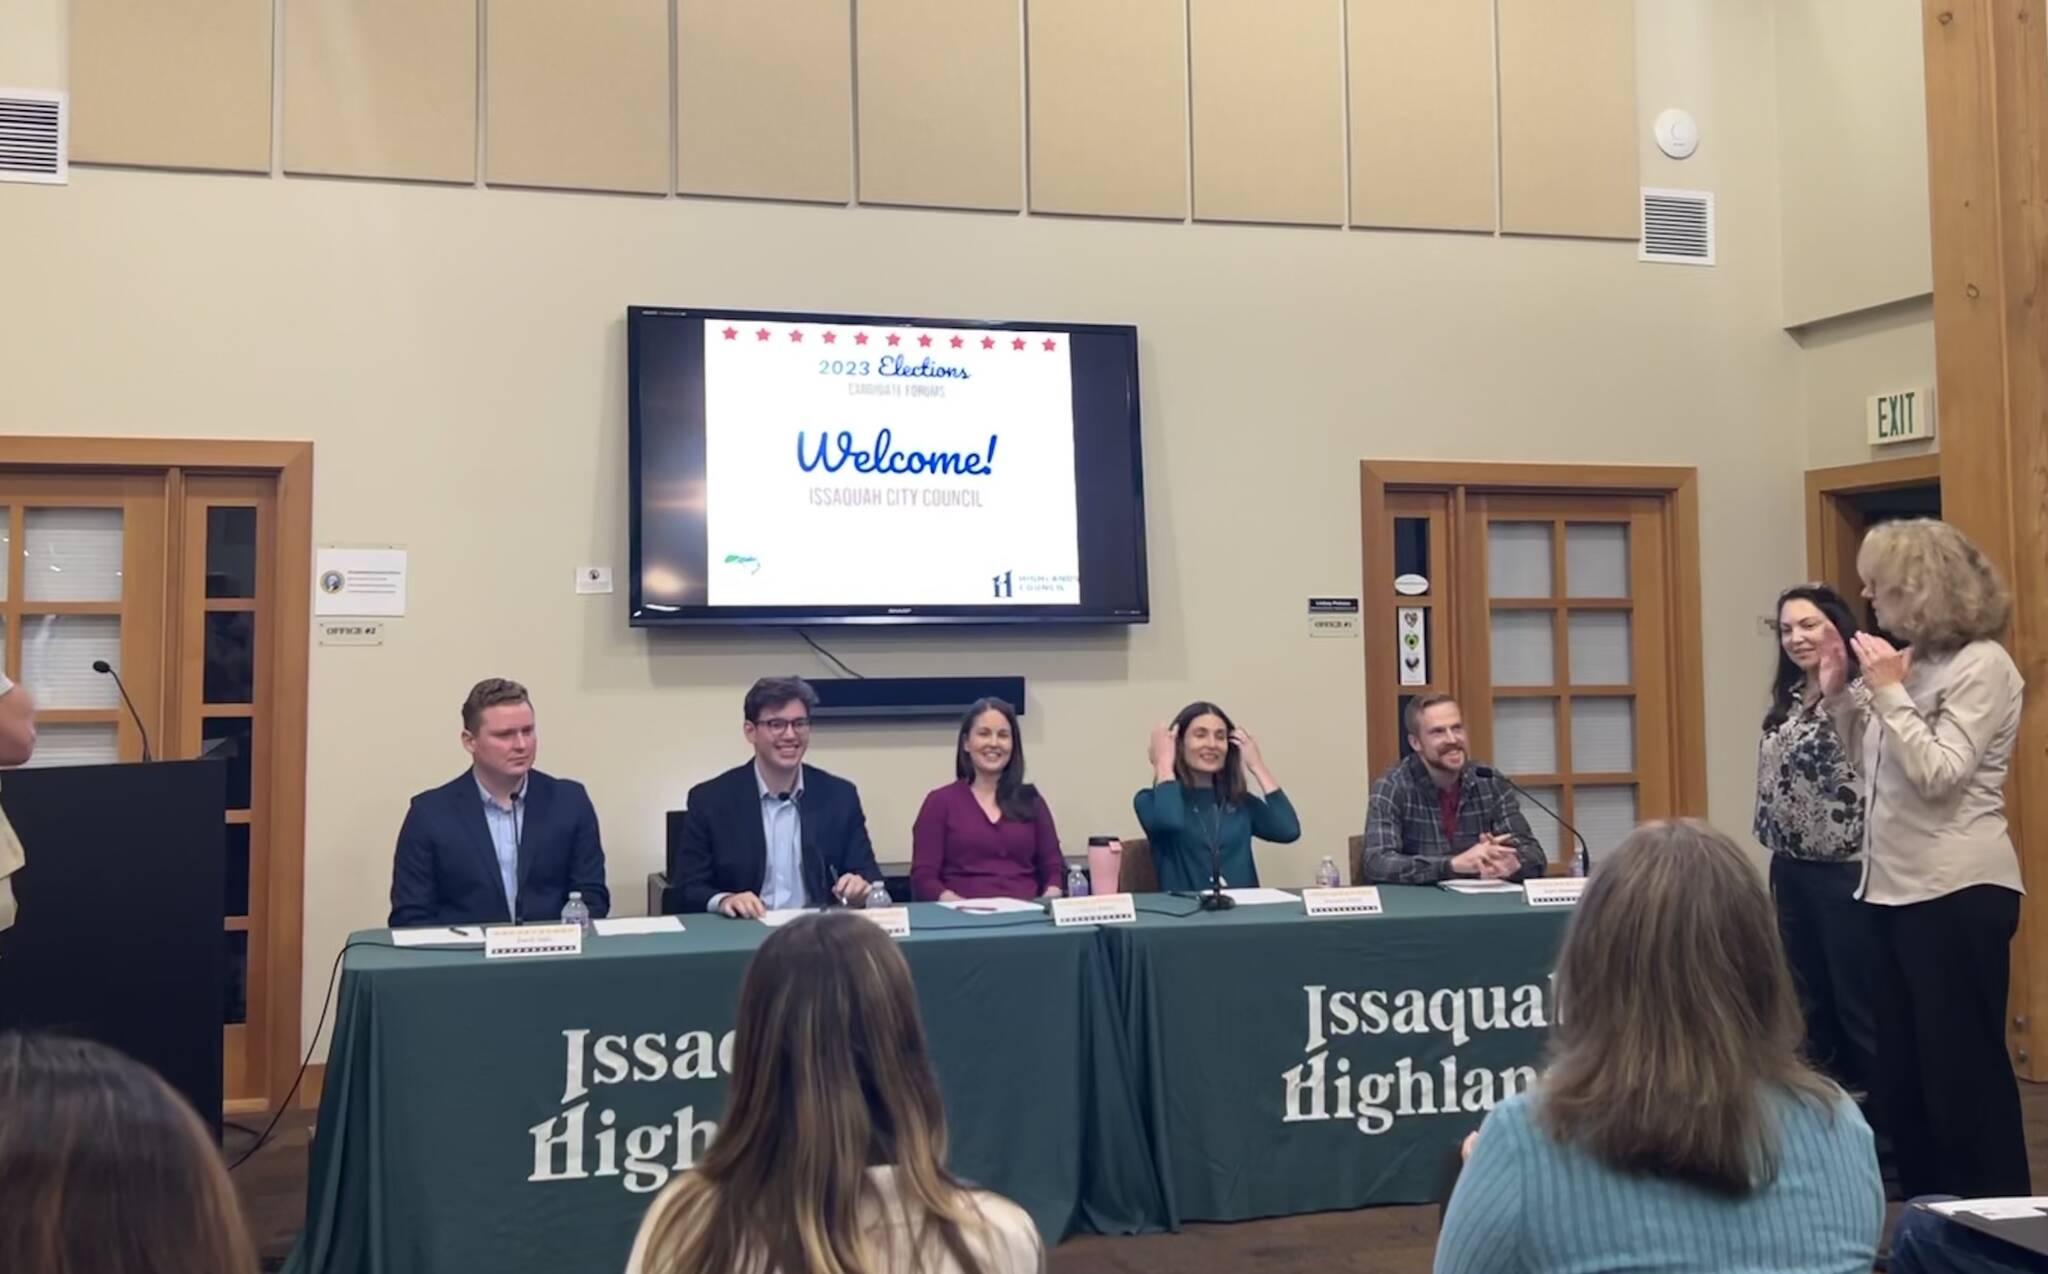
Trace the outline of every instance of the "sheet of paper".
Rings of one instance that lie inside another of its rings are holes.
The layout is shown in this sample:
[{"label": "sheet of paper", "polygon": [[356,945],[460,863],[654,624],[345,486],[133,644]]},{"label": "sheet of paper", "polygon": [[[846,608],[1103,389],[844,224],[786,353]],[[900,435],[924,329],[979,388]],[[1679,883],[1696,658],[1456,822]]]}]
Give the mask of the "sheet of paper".
[{"label": "sheet of paper", "polygon": [[760,923],[772,928],[779,927],[818,910],[814,908],[790,908],[766,911],[759,919]]},{"label": "sheet of paper", "polygon": [[1260,887],[1243,887],[1239,888],[1227,888],[1222,892],[1240,905],[1261,905],[1290,904],[1300,902],[1299,896],[1279,889]]},{"label": "sheet of paper", "polygon": [[1990,1220],[2015,1219],[2048,1215],[2048,1197],[1998,1197],[1948,1201],[1927,1205],[1933,1210],[1944,1215],[1952,1215],[1958,1212],[1965,1212]]},{"label": "sheet of paper", "polygon": [[413,947],[451,945],[463,945],[482,946],[485,940],[482,927],[420,927],[392,930],[392,939],[395,945],[402,947]]},{"label": "sheet of paper", "polygon": [[316,616],[379,616],[402,617],[406,612],[407,551],[399,548],[350,548],[323,546],[316,551],[314,599]]},{"label": "sheet of paper", "polygon": [[1503,880],[1459,879],[1438,882],[1442,888],[1455,892],[1470,894],[1516,893],[1523,892],[1522,886],[1517,883]]},{"label": "sheet of paper", "polygon": [[1038,902],[1006,898],[981,898],[943,901],[939,905],[954,910],[971,914],[997,914],[1027,912],[1044,912],[1044,907]]},{"label": "sheet of paper", "polygon": [[679,932],[685,930],[681,919],[673,915],[597,919],[593,921],[593,928],[599,936],[619,936]]}]

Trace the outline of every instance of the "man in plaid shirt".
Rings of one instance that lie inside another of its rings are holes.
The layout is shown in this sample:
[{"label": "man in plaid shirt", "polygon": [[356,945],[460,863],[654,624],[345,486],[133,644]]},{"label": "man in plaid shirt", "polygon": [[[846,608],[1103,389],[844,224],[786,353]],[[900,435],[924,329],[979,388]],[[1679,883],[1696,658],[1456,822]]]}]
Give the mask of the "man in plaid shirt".
[{"label": "man in plaid shirt", "polygon": [[1447,695],[1431,694],[1411,700],[1404,719],[1412,754],[1381,775],[1371,789],[1365,826],[1363,859],[1365,880],[1374,883],[1426,884],[1457,877],[1514,880],[1544,875],[1548,857],[1519,808],[1512,788],[1496,774],[1477,775],[1469,763],[1466,733],[1459,705]]}]

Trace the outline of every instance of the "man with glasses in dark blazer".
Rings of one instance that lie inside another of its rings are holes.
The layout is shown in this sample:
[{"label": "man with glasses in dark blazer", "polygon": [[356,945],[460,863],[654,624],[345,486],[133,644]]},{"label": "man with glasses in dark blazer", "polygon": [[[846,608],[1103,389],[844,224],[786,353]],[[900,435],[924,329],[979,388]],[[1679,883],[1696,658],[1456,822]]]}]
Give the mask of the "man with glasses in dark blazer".
[{"label": "man with glasses in dark blazer", "polygon": [[744,698],[743,734],[755,751],[752,760],[690,789],[680,838],[675,883],[683,912],[714,912],[737,918],[756,918],[772,910],[865,903],[871,883],[881,879],[855,785],[802,762],[809,745],[815,693],[800,677],[769,677],[757,681]]}]

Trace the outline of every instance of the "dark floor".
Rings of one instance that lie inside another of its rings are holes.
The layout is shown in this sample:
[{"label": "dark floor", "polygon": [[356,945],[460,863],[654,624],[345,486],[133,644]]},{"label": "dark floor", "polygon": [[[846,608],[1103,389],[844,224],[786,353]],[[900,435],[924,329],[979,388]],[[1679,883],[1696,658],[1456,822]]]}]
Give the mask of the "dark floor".
[{"label": "dark floor", "polygon": [[[1191,1226],[1180,1234],[1133,1237],[1078,1236],[1064,1243],[1052,1254],[1051,1274],[1223,1274],[1255,1269],[1270,1274],[1426,1274],[1430,1270],[1438,1219],[1436,1207],[1380,1207],[1353,1212],[1323,1213],[1236,1224]],[[306,1167],[311,1114],[285,1119],[271,1142],[234,1174],[266,1269],[279,1268],[303,1219]],[[2048,1085],[2021,1085],[2036,1189],[2048,1188]],[[225,1148],[237,1157],[254,1138],[231,1127]]]}]

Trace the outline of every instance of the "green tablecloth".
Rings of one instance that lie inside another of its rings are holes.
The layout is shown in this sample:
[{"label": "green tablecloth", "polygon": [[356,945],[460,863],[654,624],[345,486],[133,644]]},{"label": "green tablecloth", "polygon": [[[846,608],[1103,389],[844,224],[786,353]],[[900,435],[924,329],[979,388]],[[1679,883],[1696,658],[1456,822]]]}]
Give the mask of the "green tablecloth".
[{"label": "green tablecloth", "polygon": [[[1518,898],[1468,898],[1430,889],[1392,887],[1383,917],[1308,920],[1295,904],[1189,916],[1190,901],[1146,895],[1138,925],[1059,931],[1043,920],[972,917],[918,904],[903,948],[915,980],[949,1114],[954,1170],[1023,1204],[1050,1242],[1076,1231],[1131,1232],[1181,1223],[1438,1198],[1458,1136],[1478,1122],[1482,1098],[1523,1082],[1538,1059],[1549,1012],[1547,974],[1567,913],[1529,910]],[[769,932],[758,924],[700,916],[682,934],[593,939],[579,958],[485,961],[477,950],[393,949],[384,930],[355,934],[346,962],[310,1172],[306,1226],[288,1269],[304,1274],[620,1270],[641,1212],[678,1163],[701,1151],[723,1106],[726,1066],[719,1056],[747,959]],[[1460,1100],[1448,1112],[1431,1113],[1448,1077]]]},{"label": "green tablecloth", "polygon": [[[725,1081],[717,1044],[732,1028],[741,971],[768,931],[757,923],[689,916],[684,934],[592,939],[581,957],[485,961],[479,952],[361,946],[349,951],[309,1177],[307,1224],[288,1269],[326,1274],[620,1270],[646,1203],[677,1162],[678,1129],[690,1130],[699,1154],[724,1103]],[[1016,1200],[1053,1239],[1077,1228],[1119,1233],[1157,1225],[1163,1209],[1141,1132],[1121,1030],[1094,934],[918,906],[903,950],[912,969],[949,1114],[954,1170]],[[351,942],[388,943],[384,931],[367,931]]]},{"label": "green tablecloth", "polygon": [[1385,915],[1365,918],[1305,918],[1297,906],[1257,906],[1180,918],[1141,913],[1139,923],[1104,933],[1135,1062],[1153,1156],[1166,1189],[1167,1225],[1444,1199],[1462,1139],[1494,1101],[1535,1077],[1551,1012],[1548,978],[1569,910],[1529,908],[1519,896],[1462,896],[1428,886],[1381,889]]}]

